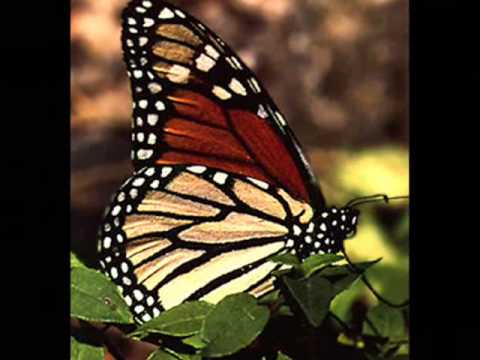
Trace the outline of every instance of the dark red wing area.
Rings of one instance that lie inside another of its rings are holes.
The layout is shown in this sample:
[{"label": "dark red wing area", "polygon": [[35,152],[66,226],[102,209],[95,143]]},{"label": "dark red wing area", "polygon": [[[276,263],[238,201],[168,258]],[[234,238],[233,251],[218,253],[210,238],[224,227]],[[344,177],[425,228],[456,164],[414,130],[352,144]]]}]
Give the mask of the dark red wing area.
[{"label": "dark red wing area", "polygon": [[313,173],[284,117],[260,82],[242,61],[218,36],[197,20],[180,9],[164,1],[132,0],[123,13],[122,36],[122,46],[128,74],[130,78],[133,102],[132,162],[136,171],[155,164],[203,165],[258,179],[286,190],[293,196],[322,208],[325,204]]},{"label": "dark red wing area", "polygon": [[309,195],[301,175],[289,150],[281,140],[276,132],[265,120],[250,112],[239,110],[234,110],[224,113],[219,105],[202,95],[186,91],[177,91],[169,98],[174,105],[177,115],[165,122],[163,140],[169,149],[157,160],[157,164],[198,164],[222,169],[226,171],[255,178],[286,189],[292,195],[308,201]]}]

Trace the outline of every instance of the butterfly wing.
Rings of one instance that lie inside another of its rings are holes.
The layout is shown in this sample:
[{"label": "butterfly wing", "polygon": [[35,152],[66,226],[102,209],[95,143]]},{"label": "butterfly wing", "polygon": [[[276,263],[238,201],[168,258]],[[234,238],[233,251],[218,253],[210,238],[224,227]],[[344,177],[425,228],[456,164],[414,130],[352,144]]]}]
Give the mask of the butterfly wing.
[{"label": "butterfly wing", "polygon": [[129,75],[134,103],[133,118],[133,141],[132,160],[136,170],[152,165],[195,164],[222,169],[227,172],[261,180],[286,190],[294,197],[322,208],[325,203],[314,176],[292,131],[264,88],[255,76],[224,42],[204,25],[174,6],[163,1],[145,1],[135,0],[130,2],[123,14],[122,44]]},{"label": "butterfly wing", "polygon": [[309,205],[293,200],[282,191],[257,181],[202,166],[189,166],[175,165],[144,168],[136,173],[120,188],[107,212],[100,233],[100,263],[103,269],[122,290],[123,295],[139,321],[147,321],[161,312],[185,301],[199,299],[215,303],[229,294],[247,291],[256,296],[260,296],[273,289],[272,271],[280,267],[267,259],[271,256],[288,250],[294,245],[289,239],[291,232],[287,225],[298,213],[303,213],[303,222],[309,222],[313,213]]}]

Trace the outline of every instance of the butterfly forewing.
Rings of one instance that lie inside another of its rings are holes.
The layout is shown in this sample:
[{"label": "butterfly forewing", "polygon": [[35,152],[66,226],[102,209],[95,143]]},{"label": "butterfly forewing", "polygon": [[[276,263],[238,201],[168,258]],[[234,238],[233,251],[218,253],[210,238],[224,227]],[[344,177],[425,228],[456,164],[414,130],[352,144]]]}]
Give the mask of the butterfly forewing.
[{"label": "butterfly forewing", "polygon": [[123,14],[122,44],[134,101],[132,145],[132,159],[136,170],[146,166],[172,164],[196,164],[222,169],[227,172],[258,179],[285,189],[295,197],[322,207],[324,202],[313,175],[296,140],[283,117],[260,82],[247,67],[221,39],[200,22],[174,6],[163,1],[144,1],[136,0],[130,2]]}]

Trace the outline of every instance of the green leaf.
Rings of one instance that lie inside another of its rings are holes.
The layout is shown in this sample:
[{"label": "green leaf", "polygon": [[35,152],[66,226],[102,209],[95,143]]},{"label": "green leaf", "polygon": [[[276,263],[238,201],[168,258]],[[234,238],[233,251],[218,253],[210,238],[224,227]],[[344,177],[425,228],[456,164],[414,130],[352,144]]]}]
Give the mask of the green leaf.
[{"label": "green leaf", "polygon": [[294,314],[288,305],[281,305],[277,311],[276,314],[280,315],[281,316],[294,316]]},{"label": "green leaf", "polygon": [[207,347],[201,351],[203,355],[209,357],[219,357],[233,354],[251,344],[263,330],[269,319],[269,311],[267,307],[258,305],[254,297],[245,293],[241,293],[228,296],[221,300],[207,316],[204,323],[201,333],[202,338],[208,343]]},{"label": "green leaf", "polygon": [[308,277],[317,271],[325,267],[326,266],[339,261],[343,259],[343,256],[338,255],[334,254],[322,254],[320,255],[314,255],[307,258],[298,268],[300,272],[304,277]]},{"label": "green leaf", "polygon": [[369,268],[380,261],[382,259],[377,259],[377,260],[359,263],[354,264],[357,269],[360,273],[353,272],[349,265],[335,266],[329,266],[323,269],[319,274],[324,277],[328,279],[334,287],[335,291],[335,295],[341,292],[346,289],[363,273]]},{"label": "green leaf", "polygon": [[394,308],[392,308],[382,303],[367,311],[367,318],[374,327],[374,330],[366,320],[363,325],[363,333],[369,335],[386,337],[392,340],[402,340],[407,338],[405,323],[401,310]]},{"label": "green leaf", "polygon": [[262,296],[257,300],[259,305],[269,305],[275,303],[279,301],[280,293],[280,291],[278,290],[273,290],[275,291],[271,291],[266,294]]},{"label": "green leaf", "polygon": [[159,349],[155,351],[146,359],[149,360],[178,360],[182,358],[177,357],[162,349]]},{"label": "green leaf", "polygon": [[290,253],[283,253],[285,254],[276,255],[270,258],[269,260],[270,260],[277,263],[288,265],[300,265],[300,261],[297,256],[294,255]]},{"label": "green leaf", "polygon": [[72,268],[79,267],[86,268],[86,267],[78,258],[73,252],[70,252],[70,267]]},{"label": "green leaf", "polygon": [[182,337],[185,336],[189,336],[198,333],[201,329],[204,320],[206,316],[214,307],[213,305],[202,301],[194,301],[181,304],[161,313],[159,316],[142,325],[133,333],[130,335],[138,335],[143,336],[149,333],[158,333],[166,335]]},{"label": "green leaf", "polygon": [[190,337],[186,338],[182,340],[183,343],[192,347],[198,350],[205,348],[207,345],[207,343],[202,339],[201,335],[197,334]]},{"label": "green leaf", "polygon": [[178,353],[168,348],[162,348],[164,349],[159,349],[152,353],[147,359],[148,360],[200,360],[202,359],[201,355],[195,354],[186,354]]},{"label": "green leaf", "polygon": [[409,344],[401,344],[399,348],[397,354],[397,355],[402,356],[408,356],[409,354]]},{"label": "green leaf", "polygon": [[71,351],[70,360],[104,360],[104,350],[102,347],[98,347],[83,343],[79,342],[71,336],[71,346],[70,353]]},{"label": "green leaf", "polygon": [[328,313],[329,309],[329,305],[335,294],[335,290],[331,283],[320,274],[322,273],[318,273],[306,279],[295,279],[287,277],[281,278],[290,293],[300,307],[312,326],[317,327],[321,324]]},{"label": "green leaf", "polygon": [[276,360],[292,360],[291,358],[281,352],[278,352]]},{"label": "green leaf", "polygon": [[337,342],[343,345],[348,346],[355,347],[359,349],[361,349],[365,348],[365,341],[360,337],[359,336],[355,337],[350,336],[344,333],[340,333],[337,338]]},{"label": "green leaf", "polygon": [[71,269],[71,308],[70,312],[71,316],[88,321],[93,321],[119,323],[128,324],[133,323],[133,318],[127,306],[118,291],[117,287],[104,275],[94,270],[78,267]]}]

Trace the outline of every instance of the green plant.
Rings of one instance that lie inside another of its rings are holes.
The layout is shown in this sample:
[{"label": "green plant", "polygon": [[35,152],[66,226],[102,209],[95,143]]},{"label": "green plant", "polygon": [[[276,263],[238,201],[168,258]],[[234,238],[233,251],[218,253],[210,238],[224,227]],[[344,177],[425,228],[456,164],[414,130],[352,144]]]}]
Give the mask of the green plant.
[{"label": "green plant", "polygon": [[[133,318],[116,287],[107,277],[95,270],[85,267],[75,256],[71,254],[71,316],[80,323],[75,329],[72,339],[72,359],[104,359],[105,348],[115,354],[115,344],[105,339],[96,339],[96,343],[85,339],[85,334],[92,331],[102,333],[102,329],[113,326],[121,330],[132,343],[151,345],[149,359],[179,359],[184,360],[209,358],[254,359],[297,359],[299,343],[308,345],[308,341],[321,342],[323,338],[326,343],[338,347],[340,352],[349,351],[356,354],[359,359],[402,359],[408,356],[408,336],[404,316],[405,310],[394,309],[381,304],[370,308],[360,328],[356,329],[344,321],[332,311],[332,301],[340,296],[358,283],[360,274],[353,271],[340,255],[325,254],[312,256],[300,265],[294,256],[286,255],[274,257],[272,261],[290,265],[291,269],[275,272],[278,289],[259,299],[244,293],[230,295],[215,305],[200,301],[187,302],[164,312],[156,318],[141,325],[135,324]],[[364,272],[380,263],[380,259],[354,264]]]}]

